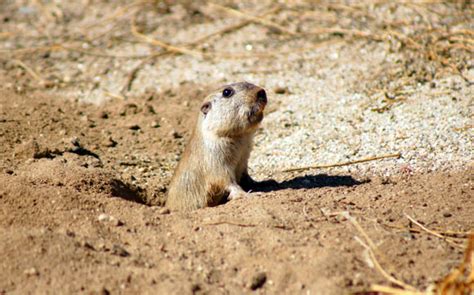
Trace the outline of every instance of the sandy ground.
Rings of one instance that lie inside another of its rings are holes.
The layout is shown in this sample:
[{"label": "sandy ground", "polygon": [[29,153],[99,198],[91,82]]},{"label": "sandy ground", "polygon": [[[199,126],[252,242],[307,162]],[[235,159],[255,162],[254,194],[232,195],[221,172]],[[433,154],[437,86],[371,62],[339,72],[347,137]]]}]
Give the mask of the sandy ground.
[{"label": "sandy ground", "polygon": [[[8,1],[0,3],[0,250],[0,294],[84,293],[88,294],[187,293],[273,293],[334,294],[370,291],[373,284],[398,287],[381,274],[368,250],[373,240],[375,257],[385,272],[421,291],[433,287],[461,262],[468,235],[474,224],[472,104],[474,72],[472,44],[472,4],[460,2],[455,4],[325,3],[220,3],[258,18],[250,20],[233,11],[203,2],[78,2]],[[170,177],[190,134],[201,99],[216,86],[245,79],[268,89],[269,103],[250,163],[251,174],[260,181],[253,189],[258,196],[188,213],[170,212],[163,208]],[[286,173],[284,169],[336,163],[400,152],[401,157],[341,167]],[[410,218],[442,234],[442,239],[422,230]]]}]

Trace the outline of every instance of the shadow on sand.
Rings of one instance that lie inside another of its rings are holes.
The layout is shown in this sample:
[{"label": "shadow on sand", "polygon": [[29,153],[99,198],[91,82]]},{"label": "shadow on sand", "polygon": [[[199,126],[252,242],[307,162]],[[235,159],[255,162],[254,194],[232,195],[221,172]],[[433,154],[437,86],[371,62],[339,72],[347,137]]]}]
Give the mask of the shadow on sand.
[{"label": "shadow on sand", "polygon": [[370,182],[370,180],[359,181],[355,179],[351,176],[332,176],[325,174],[320,174],[316,175],[311,175],[299,176],[292,179],[279,182],[272,179],[259,182],[255,182],[249,185],[245,185],[244,189],[253,191],[254,192],[268,192],[281,190],[288,189],[307,189],[327,187],[349,187],[359,185],[365,183]]}]

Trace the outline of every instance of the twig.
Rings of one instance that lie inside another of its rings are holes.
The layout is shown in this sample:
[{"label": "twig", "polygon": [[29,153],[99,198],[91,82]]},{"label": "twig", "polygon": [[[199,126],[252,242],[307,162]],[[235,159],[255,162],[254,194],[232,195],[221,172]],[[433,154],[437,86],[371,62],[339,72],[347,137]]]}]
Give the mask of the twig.
[{"label": "twig", "polygon": [[16,59],[12,61],[22,68],[31,76],[36,80],[41,83],[44,83],[45,80],[38,75],[35,71],[20,60]]},{"label": "twig", "polygon": [[457,66],[451,63],[450,60],[439,56],[437,52],[434,50],[429,50],[426,54],[434,60],[435,60],[439,61],[442,65],[452,69],[455,73],[456,73],[464,80],[468,83],[472,84],[474,82],[469,80],[470,79],[466,77]]},{"label": "twig", "polygon": [[110,97],[122,100],[126,100],[125,99],[123,96],[116,94],[113,93],[108,91],[103,91],[104,94]]},{"label": "twig", "polygon": [[202,58],[204,54],[200,52],[180,47],[174,46],[162,41],[150,37],[146,35],[139,32],[138,31],[135,21],[135,16],[133,16],[131,22],[131,33],[138,38],[145,41],[149,43],[163,48],[168,51],[181,54],[190,55],[195,57]]},{"label": "twig", "polygon": [[[169,51],[167,52],[162,52],[155,54],[151,55],[140,63],[133,69],[130,72],[127,76],[127,79],[125,84],[121,91],[122,94],[127,91],[131,90],[133,82],[136,77],[138,72],[146,63],[155,58],[170,53]],[[228,26],[218,31],[211,33],[200,38],[192,42],[185,44],[187,46],[196,46],[200,44],[206,40],[215,36],[222,35],[241,28],[253,22],[248,20],[235,25]],[[275,7],[258,17],[262,17],[274,13],[280,9],[280,7]]]},{"label": "twig", "polygon": [[254,224],[248,224],[238,223],[227,221],[217,221],[219,222],[206,223],[202,225],[220,225],[225,224],[238,226],[243,227],[256,227],[256,225]]},{"label": "twig", "polygon": [[389,158],[399,158],[401,157],[401,153],[394,153],[396,154],[391,154],[385,155],[366,158],[357,160],[340,163],[333,164],[321,165],[308,166],[296,168],[292,168],[281,171],[283,172],[287,172],[302,171],[312,169],[319,169],[336,167],[345,166],[361,163],[372,161]]},{"label": "twig", "polygon": [[441,239],[454,246],[458,248],[462,249],[464,248],[453,240],[442,235],[437,232],[434,231],[427,228],[421,224],[413,218],[407,214],[405,213],[404,215],[413,223],[420,227],[420,228],[428,233],[433,235]]},{"label": "twig", "polygon": [[411,38],[399,32],[392,30],[387,30],[388,33],[385,34],[385,38],[390,39],[390,35],[392,35],[398,39],[398,40],[415,49],[419,50],[423,48],[424,47]]},{"label": "twig", "polygon": [[472,294],[472,290],[474,290],[474,234],[469,236],[468,242],[464,254],[464,258],[462,262],[458,267],[454,269],[439,282],[436,286],[436,294]]},{"label": "twig", "polygon": [[152,3],[152,1],[148,1],[147,0],[143,1],[135,1],[124,6],[122,6],[118,8],[110,15],[99,20],[97,20],[89,24],[88,24],[81,29],[85,30],[89,30],[93,27],[98,26],[98,25],[103,26],[109,22],[119,17],[120,17],[131,10],[132,8],[136,6],[140,6],[148,3]]},{"label": "twig", "polygon": [[[202,43],[206,40],[215,36],[221,36],[244,27],[249,24],[253,22],[252,20],[246,20],[242,22],[237,24],[228,26],[222,29],[204,36],[192,42],[187,44],[188,46],[190,45],[194,46]],[[257,16],[257,18],[261,18],[272,14],[275,13],[281,9],[279,6],[277,6],[262,14]]]},{"label": "twig", "polygon": [[[237,226],[244,227],[255,227],[258,225],[254,224],[248,224],[238,223],[230,221],[220,221],[216,222],[202,224],[206,226],[209,225],[220,225],[225,224]],[[274,225],[270,227],[272,227],[280,229],[286,229],[284,230],[293,229],[284,225]]]},{"label": "twig", "polygon": [[119,55],[103,53],[96,52],[89,50],[85,50],[64,45],[57,44],[53,44],[48,46],[34,47],[27,48],[11,49],[0,49],[0,53],[10,53],[19,55],[30,54],[36,51],[62,51],[62,50],[79,52],[83,54],[88,55],[99,57],[112,58],[138,59],[146,58],[150,56],[149,54],[143,55]]},{"label": "twig", "polygon": [[[466,238],[471,234],[473,234],[473,232],[464,232],[445,230],[436,230],[438,233],[443,235],[444,236],[450,236],[453,238],[465,239]],[[390,228],[402,230],[405,230],[414,233],[419,233],[424,232],[420,229],[416,228],[411,228],[403,226],[380,223],[380,225]]]},{"label": "twig", "polygon": [[139,70],[148,62],[155,58],[160,56],[165,55],[170,52],[162,52],[155,54],[151,55],[147,58],[142,61],[133,69],[130,72],[127,76],[126,82],[122,89],[120,93],[124,94],[126,91],[130,91],[132,87],[132,85],[134,81],[135,80]]},{"label": "twig", "polygon": [[47,87],[54,85],[54,82],[49,81],[45,79],[44,79],[31,68],[21,61],[21,60],[16,59],[12,61],[22,68],[31,76],[42,86]]},{"label": "twig", "polygon": [[346,211],[340,214],[347,219],[356,229],[363,237],[366,241],[368,245],[362,244],[368,251],[371,258],[375,266],[380,273],[389,281],[394,284],[404,288],[411,291],[418,291],[414,287],[403,282],[397,279],[385,271],[381,266],[377,259],[375,254],[376,250],[376,247],[374,243],[367,234],[357,221]]},{"label": "twig", "polygon": [[300,34],[303,35],[310,35],[331,34],[341,34],[348,35],[365,38],[369,38],[377,41],[381,41],[384,39],[383,38],[377,35],[370,32],[366,32],[358,30],[353,29],[335,28],[316,28],[308,32],[302,33]]},{"label": "twig", "polygon": [[418,291],[404,290],[405,289],[394,288],[389,286],[385,286],[376,284],[372,284],[370,288],[371,291],[380,292],[383,294],[403,295],[428,295],[429,293],[422,292]]},{"label": "twig", "polygon": [[264,18],[251,16],[243,13],[237,10],[217,4],[213,3],[208,3],[212,6],[227,12],[228,13],[236,16],[242,18],[249,20],[253,22],[261,24],[268,27],[272,28],[290,35],[296,35],[296,33],[281,26],[271,21],[265,20]]},{"label": "twig", "polygon": [[61,48],[65,50],[79,52],[84,54],[98,57],[113,58],[137,59],[140,59],[149,57],[149,55],[148,54],[144,55],[145,54],[139,55],[121,55],[102,53],[96,52],[89,50],[85,50],[77,48],[61,45],[57,45],[56,44],[57,48]]}]

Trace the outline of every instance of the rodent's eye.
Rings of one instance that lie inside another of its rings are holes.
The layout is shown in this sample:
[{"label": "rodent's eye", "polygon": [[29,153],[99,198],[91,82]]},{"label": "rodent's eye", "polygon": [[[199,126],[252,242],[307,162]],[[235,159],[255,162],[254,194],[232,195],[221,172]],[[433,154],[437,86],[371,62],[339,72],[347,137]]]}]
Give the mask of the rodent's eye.
[{"label": "rodent's eye", "polygon": [[235,92],[233,88],[229,87],[229,88],[224,89],[222,95],[224,96],[222,97],[228,98],[232,96]]}]

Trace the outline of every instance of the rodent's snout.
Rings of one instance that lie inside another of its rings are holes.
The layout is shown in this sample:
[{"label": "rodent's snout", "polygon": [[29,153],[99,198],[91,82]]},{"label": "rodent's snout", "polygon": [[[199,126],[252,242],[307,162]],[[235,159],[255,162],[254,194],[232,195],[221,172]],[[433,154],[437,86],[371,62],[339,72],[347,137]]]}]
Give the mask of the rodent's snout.
[{"label": "rodent's snout", "polygon": [[264,89],[262,89],[258,91],[256,95],[257,97],[257,102],[265,105],[267,102],[267,97],[266,93]]}]

